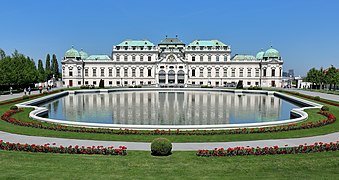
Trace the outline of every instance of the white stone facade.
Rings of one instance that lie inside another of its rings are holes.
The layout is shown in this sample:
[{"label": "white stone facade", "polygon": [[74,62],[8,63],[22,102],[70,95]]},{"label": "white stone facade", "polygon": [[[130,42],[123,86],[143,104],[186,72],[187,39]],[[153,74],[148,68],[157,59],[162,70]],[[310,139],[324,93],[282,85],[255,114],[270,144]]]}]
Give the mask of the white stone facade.
[{"label": "white stone facade", "polygon": [[65,86],[76,87],[83,85],[90,85],[99,86],[100,80],[104,80],[104,87],[114,87],[139,85],[148,86],[178,86],[182,87],[207,85],[216,87],[235,86],[239,81],[243,81],[243,87],[257,86],[268,87],[281,87],[283,62],[278,51],[272,48],[268,49],[266,52],[262,51],[258,53],[256,57],[249,55],[236,55],[231,58],[231,47],[217,40],[213,40],[203,41],[197,40],[187,45],[183,43],[177,38],[167,38],[157,45],[145,40],[137,41],[127,40],[113,47],[112,56],[102,55],[94,55],[87,57],[86,53],[82,51],[79,53],[73,48],[67,51],[62,62],[62,71],[63,81]]}]

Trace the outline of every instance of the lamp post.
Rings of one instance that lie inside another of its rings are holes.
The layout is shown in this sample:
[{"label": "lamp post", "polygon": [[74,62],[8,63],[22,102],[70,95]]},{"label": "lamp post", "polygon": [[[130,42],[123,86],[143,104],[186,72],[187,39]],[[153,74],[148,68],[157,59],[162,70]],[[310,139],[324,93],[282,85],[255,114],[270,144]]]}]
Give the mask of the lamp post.
[{"label": "lamp post", "polygon": [[85,85],[84,82],[84,71],[85,63],[83,59],[82,60],[82,85],[84,86]]},{"label": "lamp post", "polygon": [[262,58],[260,59],[259,68],[260,72],[259,73],[259,85],[261,88],[261,81],[262,67]]}]

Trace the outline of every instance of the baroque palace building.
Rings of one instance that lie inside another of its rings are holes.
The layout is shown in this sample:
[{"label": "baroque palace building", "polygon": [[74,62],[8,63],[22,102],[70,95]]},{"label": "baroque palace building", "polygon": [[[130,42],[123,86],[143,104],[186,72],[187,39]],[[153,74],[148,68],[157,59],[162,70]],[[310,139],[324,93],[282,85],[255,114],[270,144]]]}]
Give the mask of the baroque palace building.
[{"label": "baroque palace building", "polygon": [[99,82],[103,79],[105,87],[129,86],[137,85],[165,87],[177,87],[198,86],[205,85],[218,87],[220,86],[227,87],[234,86],[241,80],[244,87],[256,86],[267,87],[281,87],[282,83],[282,70],[283,62],[279,52],[271,47],[265,51],[259,51],[256,56],[237,54],[231,57],[231,47],[218,40],[195,40],[188,44],[183,43],[178,37],[170,38],[167,37],[157,45],[147,40],[126,40],[113,47],[111,56],[105,55],[89,55],[82,50],[79,52],[73,47],[66,52],[62,61],[62,72],[63,84],[70,87],[75,86],[90,85],[99,86]]}]

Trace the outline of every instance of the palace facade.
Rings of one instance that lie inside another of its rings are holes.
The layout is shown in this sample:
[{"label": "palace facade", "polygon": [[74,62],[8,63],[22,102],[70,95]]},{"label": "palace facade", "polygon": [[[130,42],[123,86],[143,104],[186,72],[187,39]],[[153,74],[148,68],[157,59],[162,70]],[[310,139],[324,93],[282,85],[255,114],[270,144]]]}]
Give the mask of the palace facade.
[{"label": "palace facade", "polygon": [[238,82],[242,81],[244,87],[256,86],[267,87],[281,87],[282,83],[282,74],[283,62],[279,52],[271,47],[265,51],[261,50],[256,55],[236,54],[231,57],[231,47],[218,40],[195,40],[188,44],[183,43],[178,37],[172,38],[167,37],[157,45],[147,40],[126,40],[113,47],[111,56],[105,55],[89,55],[82,50],[79,52],[73,47],[66,52],[62,61],[62,72],[63,84],[70,87],[75,86],[90,85],[99,86],[99,83],[102,79],[105,87],[130,86],[136,85],[161,87],[164,86],[175,87],[200,86],[205,85],[219,87],[219,86],[228,87],[235,86]]}]

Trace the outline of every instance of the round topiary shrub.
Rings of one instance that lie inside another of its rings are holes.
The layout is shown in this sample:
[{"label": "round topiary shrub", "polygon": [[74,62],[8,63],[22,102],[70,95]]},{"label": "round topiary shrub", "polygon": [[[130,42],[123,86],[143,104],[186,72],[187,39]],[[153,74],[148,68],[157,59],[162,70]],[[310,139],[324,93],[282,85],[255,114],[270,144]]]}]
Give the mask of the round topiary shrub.
[{"label": "round topiary shrub", "polygon": [[151,154],[155,156],[167,156],[171,154],[172,146],[171,142],[168,139],[164,138],[156,138],[158,139],[154,139],[151,144]]},{"label": "round topiary shrub", "polygon": [[322,106],[321,109],[323,111],[329,111],[329,107],[327,106]]},{"label": "round topiary shrub", "polygon": [[320,97],[318,96],[314,96],[314,100],[315,100],[319,101],[320,99]]},{"label": "round topiary shrub", "polygon": [[23,94],[22,99],[26,100],[24,99],[29,99],[29,96],[25,95],[24,96]]},{"label": "round topiary shrub", "polygon": [[43,94],[46,95],[49,93],[47,91],[43,91]]},{"label": "round topiary shrub", "polygon": [[11,105],[10,110],[18,110],[18,107],[16,106],[12,106]]}]

